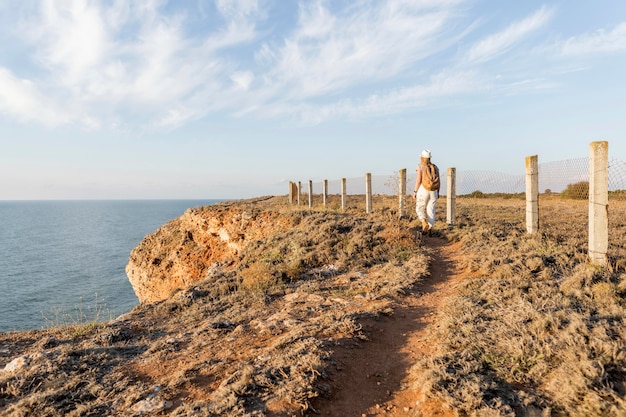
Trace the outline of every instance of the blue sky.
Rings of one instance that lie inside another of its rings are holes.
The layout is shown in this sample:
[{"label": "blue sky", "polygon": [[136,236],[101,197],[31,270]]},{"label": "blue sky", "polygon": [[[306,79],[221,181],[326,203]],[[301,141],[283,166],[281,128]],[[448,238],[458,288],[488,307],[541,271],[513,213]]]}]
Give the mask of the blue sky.
[{"label": "blue sky", "polygon": [[127,1],[25,1],[0,4],[0,199],[242,198],[287,192],[286,182],[361,177],[366,173],[390,175],[405,167],[412,173],[421,150],[428,147],[440,168],[524,173],[524,157],[538,154],[540,163],[587,156],[590,141],[608,140],[610,157],[626,159],[626,4],[623,0],[571,1],[388,0],[316,1],[261,0]]}]

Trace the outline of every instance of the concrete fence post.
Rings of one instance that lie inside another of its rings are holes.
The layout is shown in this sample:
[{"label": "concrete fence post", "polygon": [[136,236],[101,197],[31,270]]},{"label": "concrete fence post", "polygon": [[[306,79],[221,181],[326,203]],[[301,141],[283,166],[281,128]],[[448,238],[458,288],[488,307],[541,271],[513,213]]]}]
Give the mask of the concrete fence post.
[{"label": "concrete fence post", "polygon": [[328,193],[328,180],[325,179],[323,182],[323,205],[325,209],[327,205]]},{"label": "concrete fence post", "polygon": [[602,266],[606,266],[607,262],[608,240],[608,141],[600,141],[598,142],[591,142],[590,147],[589,176],[589,254],[591,262],[596,265]]},{"label": "concrete fence post", "polygon": [[447,207],[446,219],[448,225],[453,226],[455,223],[455,215],[456,193],[456,168],[448,168],[447,173],[447,193],[446,197]]},{"label": "concrete fence post", "polygon": [[538,181],[538,155],[526,157],[525,163],[526,167],[526,228],[528,234],[533,234],[538,232],[539,228]]},{"label": "concrete fence post", "polygon": [[299,206],[301,203],[301,196],[302,190],[301,185],[301,181],[298,181],[297,188],[297,205]]},{"label": "concrete fence post", "polygon": [[406,188],[407,183],[406,174],[407,171],[406,168],[399,171],[399,188],[398,192],[399,196],[399,217],[404,219],[405,213]]},{"label": "concrete fence post", "polygon": [[313,204],[313,184],[312,180],[309,180],[308,183],[308,204],[309,208],[312,208]]},{"label": "concrete fence post", "polygon": [[371,173],[366,173],[366,213],[369,213],[368,214],[372,212],[372,188],[371,177]]},{"label": "concrete fence post", "polygon": [[341,207],[342,211],[345,211],[346,209],[346,200],[347,198],[346,193],[347,195],[346,186],[346,178],[342,178],[341,181]]}]

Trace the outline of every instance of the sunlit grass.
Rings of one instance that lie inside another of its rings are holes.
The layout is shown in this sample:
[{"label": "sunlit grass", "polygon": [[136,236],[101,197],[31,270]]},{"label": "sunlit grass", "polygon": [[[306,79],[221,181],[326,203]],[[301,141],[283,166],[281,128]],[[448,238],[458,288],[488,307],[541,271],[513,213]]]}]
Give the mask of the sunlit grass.
[{"label": "sunlit grass", "polygon": [[467,266],[475,272],[475,277],[465,282],[439,313],[439,322],[431,337],[437,351],[435,355],[418,363],[412,371],[415,386],[453,408],[469,415],[509,416],[526,415],[620,416],[626,413],[626,352],[624,270],[617,267],[621,259],[619,249],[626,241],[626,227],[620,223],[623,214],[617,204],[610,221],[616,228],[610,236],[609,255],[612,262],[606,269],[590,265],[586,247],[587,203],[542,202],[541,233],[526,235],[523,219],[523,202],[493,200],[461,201],[458,211],[463,225],[449,232],[449,238],[462,242]]}]

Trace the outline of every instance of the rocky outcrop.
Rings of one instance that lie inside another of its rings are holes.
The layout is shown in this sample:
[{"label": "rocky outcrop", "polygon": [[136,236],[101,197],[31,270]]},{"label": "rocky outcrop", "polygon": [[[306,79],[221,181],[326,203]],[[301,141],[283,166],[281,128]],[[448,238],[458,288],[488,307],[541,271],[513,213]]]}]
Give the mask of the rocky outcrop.
[{"label": "rocky outcrop", "polygon": [[131,251],[129,261],[126,267],[126,272],[135,293],[141,303],[151,303],[168,298],[174,291],[205,279],[209,273],[217,268],[223,269],[233,265],[240,252],[248,243],[257,241],[273,231],[288,226],[278,221],[276,213],[251,209],[247,210],[235,207],[208,206],[199,208],[188,209],[182,216],[167,223],[153,233],[146,236],[140,244]]}]

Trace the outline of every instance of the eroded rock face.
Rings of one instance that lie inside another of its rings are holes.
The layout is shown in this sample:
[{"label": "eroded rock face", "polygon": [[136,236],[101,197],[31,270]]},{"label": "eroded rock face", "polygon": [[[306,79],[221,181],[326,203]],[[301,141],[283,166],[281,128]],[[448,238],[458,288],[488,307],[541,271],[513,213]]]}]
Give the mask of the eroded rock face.
[{"label": "eroded rock face", "polygon": [[126,267],[126,273],[140,302],[149,303],[168,298],[174,290],[187,287],[195,282],[205,279],[209,270],[217,265],[232,265],[239,253],[249,242],[264,238],[272,230],[279,226],[270,212],[256,212],[233,208],[207,207],[189,209],[180,217],[167,223],[153,233],[146,236],[140,244],[131,251],[129,261]]}]

